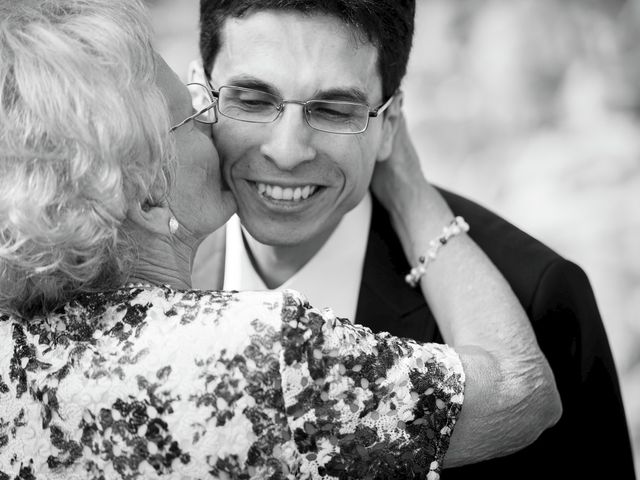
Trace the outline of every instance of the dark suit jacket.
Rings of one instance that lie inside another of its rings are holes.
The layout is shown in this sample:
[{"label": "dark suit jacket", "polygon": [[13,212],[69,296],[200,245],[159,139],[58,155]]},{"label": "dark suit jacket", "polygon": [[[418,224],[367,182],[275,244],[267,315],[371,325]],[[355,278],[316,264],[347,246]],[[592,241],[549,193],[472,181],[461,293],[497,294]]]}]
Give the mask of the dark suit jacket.
[{"label": "dark suit jacket", "polygon": [[[441,476],[446,480],[467,479],[635,479],[634,466],[627,425],[616,370],[606,335],[588,279],[581,269],[493,213],[462,197],[442,191],[454,214],[463,216],[471,226],[469,234],[490,258],[506,278],[529,316],[541,347],[553,370],[563,405],[563,415],[557,424],[543,433],[532,445],[512,455],[464,467],[446,469]],[[376,331],[388,331],[393,334],[418,340],[442,342],[441,335],[419,288],[414,289],[405,284],[404,277],[410,268],[385,209],[374,199],[373,213],[357,310],[356,321]]]}]

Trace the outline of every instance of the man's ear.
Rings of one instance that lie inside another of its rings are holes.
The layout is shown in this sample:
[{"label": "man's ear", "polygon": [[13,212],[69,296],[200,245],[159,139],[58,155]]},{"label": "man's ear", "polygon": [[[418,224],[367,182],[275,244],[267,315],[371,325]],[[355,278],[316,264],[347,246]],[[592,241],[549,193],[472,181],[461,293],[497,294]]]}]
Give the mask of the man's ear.
[{"label": "man's ear", "polygon": [[188,74],[187,78],[189,83],[201,83],[199,84],[207,85],[205,72],[202,63],[201,59],[197,59],[190,62],[188,68]]},{"label": "man's ear", "polygon": [[[197,59],[190,62],[188,69],[188,83],[198,83],[206,87],[209,85],[200,59]],[[189,89],[192,96],[192,103],[197,110],[209,105],[211,101],[211,97],[203,92],[202,89],[194,89],[196,90]],[[218,111],[216,106],[213,110],[214,118],[213,123],[218,123]]]},{"label": "man's ear", "polygon": [[392,151],[394,138],[402,115],[403,93],[399,90],[391,104],[384,113],[382,137],[376,160],[379,161],[386,161],[390,156]]},{"label": "man's ear", "polygon": [[150,205],[146,203],[141,203],[137,201],[130,201],[127,213],[127,220],[140,229],[160,235],[170,236],[169,224],[169,220],[172,214],[166,205]]}]

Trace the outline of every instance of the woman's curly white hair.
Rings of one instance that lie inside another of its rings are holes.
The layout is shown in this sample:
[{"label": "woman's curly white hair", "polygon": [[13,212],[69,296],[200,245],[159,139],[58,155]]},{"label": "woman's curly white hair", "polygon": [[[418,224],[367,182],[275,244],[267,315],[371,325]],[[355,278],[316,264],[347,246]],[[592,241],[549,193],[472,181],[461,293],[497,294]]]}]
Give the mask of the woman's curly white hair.
[{"label": "woman's curly white hair", "polygon": [[122,227],[130,201],[144,201],[152,187],[166,191],[165,174],[173,159],[166,102],[155,82],[156,59],[150,43],[151,33],[145,7],[137,0],[21,0],[0,3],[0,183],[0,310],[27,315],[47,310],[83,291],[91,291],[116,285],[126,277],[135,255],[135,247],[123,232]]}]

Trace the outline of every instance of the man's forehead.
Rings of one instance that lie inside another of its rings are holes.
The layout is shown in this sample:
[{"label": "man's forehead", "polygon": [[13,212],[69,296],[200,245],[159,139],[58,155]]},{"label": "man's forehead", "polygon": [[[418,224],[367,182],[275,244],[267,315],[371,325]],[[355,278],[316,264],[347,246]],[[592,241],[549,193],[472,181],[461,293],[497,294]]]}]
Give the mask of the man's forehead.
[{"label": "man's forehead", "polygon": [[[333,36],[340,38],[355,49],[373,47],[377,54],[378,49],[363,31],[334,15],[320,12],[305,13],[294,10],[265,9],[253,11],[240,17],[227,17],[221,27],[220,39],[222,44],[234,38],[236,33],[241,39],[259,41],[267,44],[278,40],[284,34],[299,32],[306,37],[318,35],[319,30],[326,32]],[[288,26],[286,30],[271,27]]]},{"label": "man's forehead", "polygon": [[277,86],[281,80],[291,83],[296,81],[309,86],[314,85],[319,89],[361,89],[375,95],[376,85],[381,83],[378,68],[378,49],[370,42],[364,41],[361,34],[338,18],[327,14],[303,14],[299,12],[265,10],[251,13],[243,17],[227,19],[223,25],[220,37],[221,46],[210,72],[213,81],[226,81],[231,77],[249,76]]}]

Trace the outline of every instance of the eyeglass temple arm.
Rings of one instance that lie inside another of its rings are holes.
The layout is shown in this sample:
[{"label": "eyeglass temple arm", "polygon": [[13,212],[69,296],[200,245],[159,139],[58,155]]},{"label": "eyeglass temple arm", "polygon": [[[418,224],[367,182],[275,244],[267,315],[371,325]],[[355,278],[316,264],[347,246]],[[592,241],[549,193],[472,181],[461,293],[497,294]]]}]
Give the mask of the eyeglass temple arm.
[{"label": "eyeglass temple arm", "polygon": [[[193,114],[185,119],[181,122],[174,126],[169,130],[169,132],[173,132],[173,131],[187,123],[189,121],[206,112],[212,108],[214,108],[217,102],[217,100],[216,100],[209,105],[198,111]],[[216,114],[216,121],[212,123],[217,123],[217,112]]]},{"label": "eyeglass temple arm", "polygon": [[369,117],[376,117],[380,114],[384,112],[391,104],[396,97],[400,91],[396,91],[385,103],[376,109],[369,112]]}]

